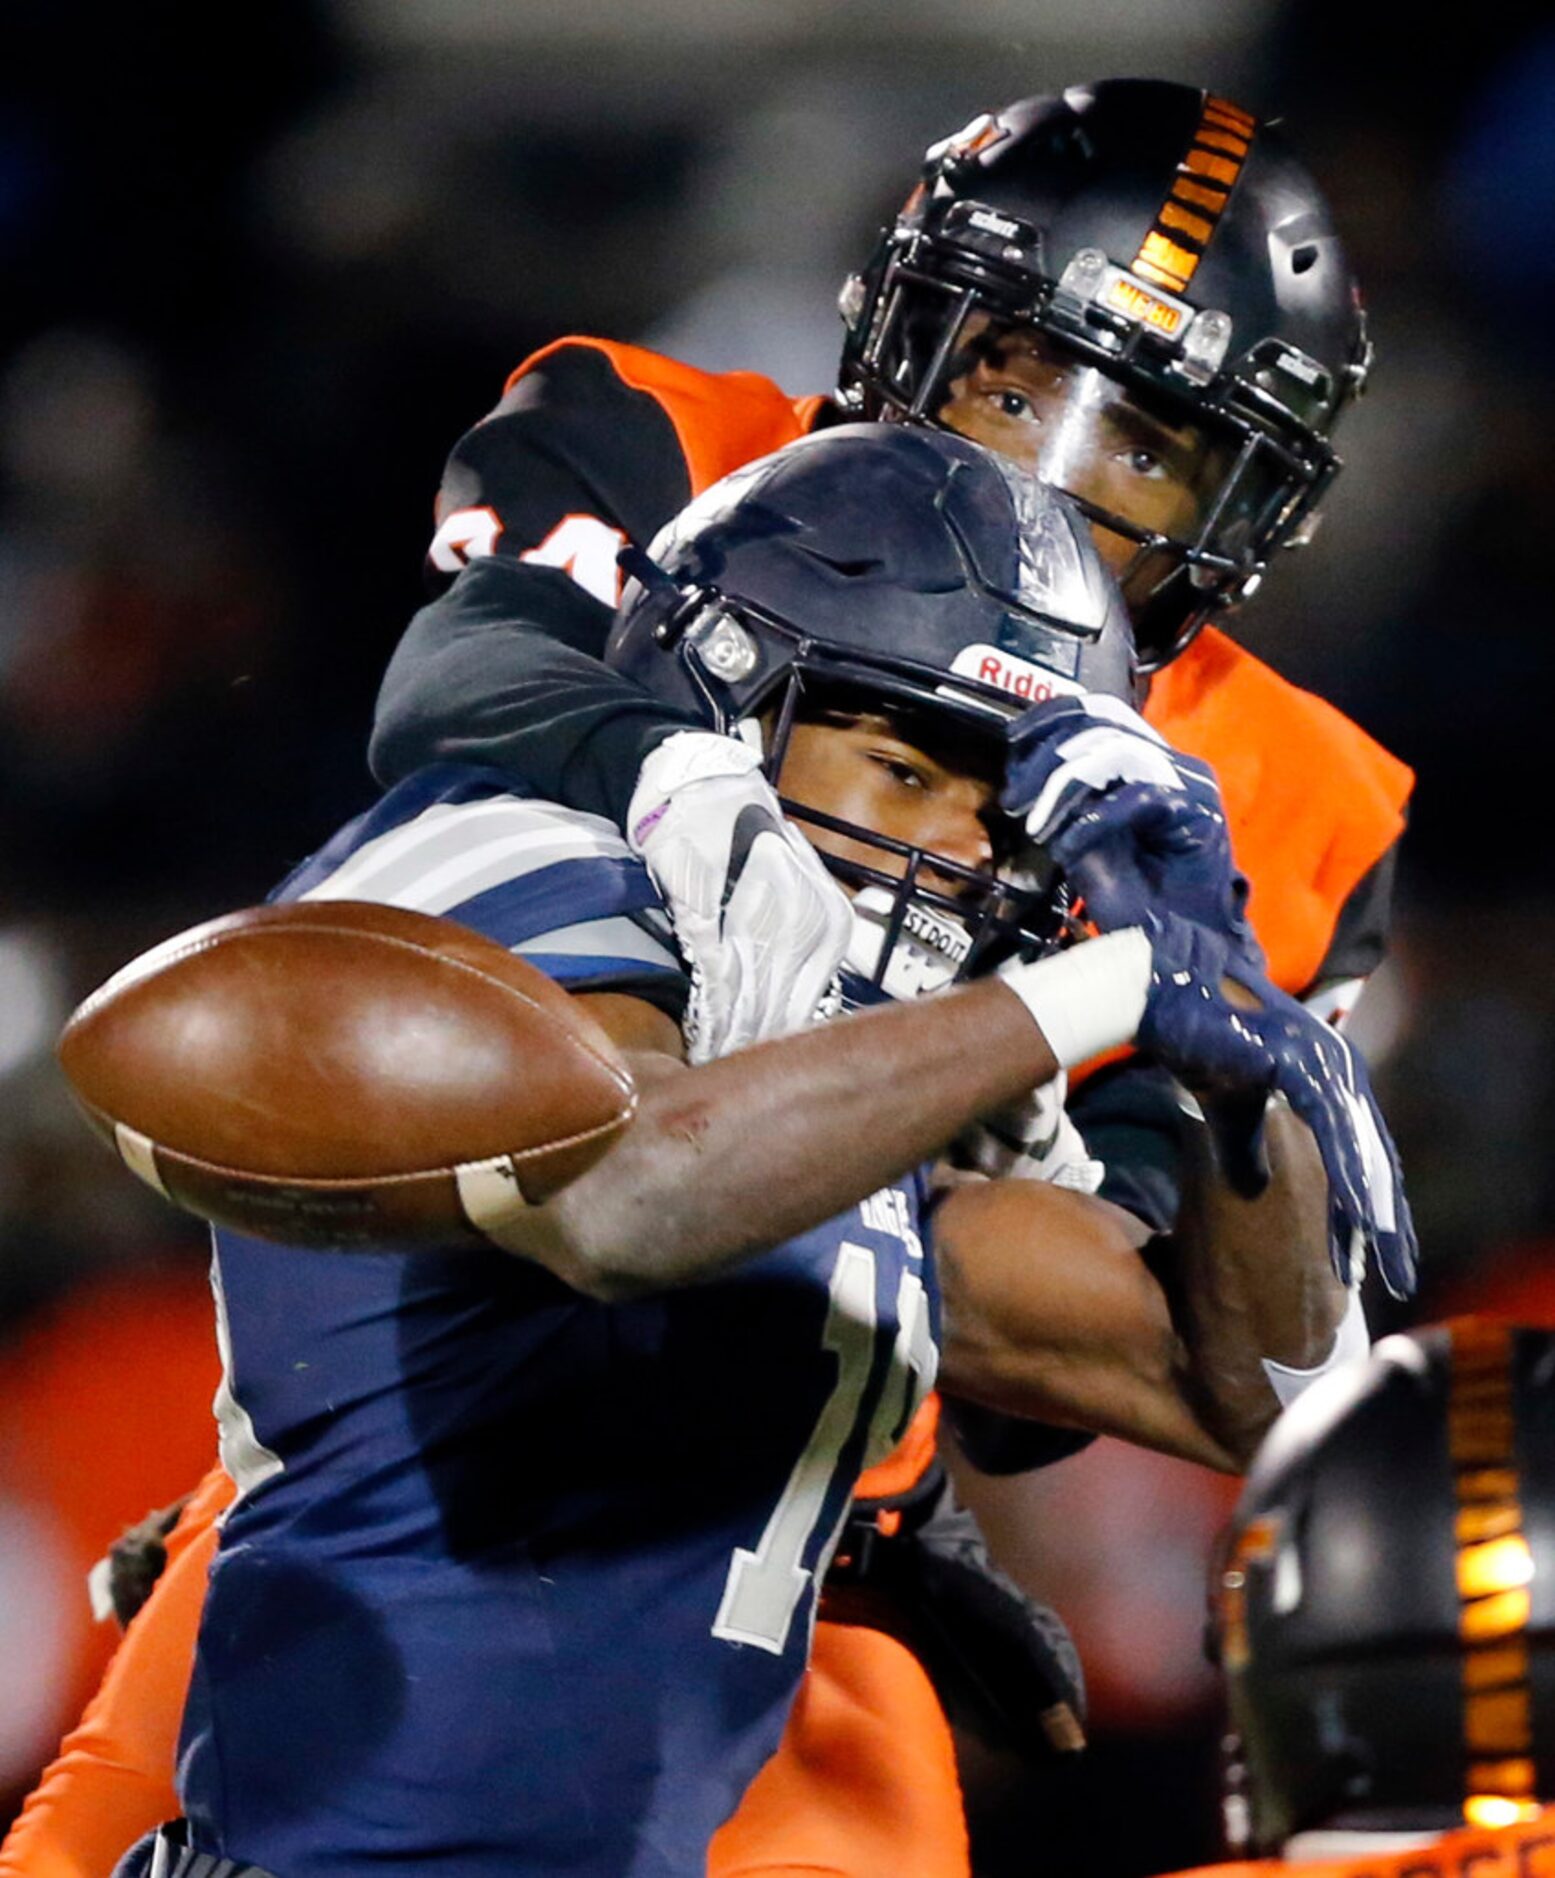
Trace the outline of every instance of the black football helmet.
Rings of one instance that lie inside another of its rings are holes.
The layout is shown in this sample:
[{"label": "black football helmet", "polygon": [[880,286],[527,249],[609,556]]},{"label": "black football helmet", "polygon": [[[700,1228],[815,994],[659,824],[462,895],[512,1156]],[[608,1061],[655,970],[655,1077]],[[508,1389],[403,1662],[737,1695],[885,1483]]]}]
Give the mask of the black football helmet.
[{"label": "black football helmet", "polygon": [[[1100,691],[1133,702],[1138,690],[1128,617],[1081,520],[1068,501],[1005,460],[956,435],[928,429],[859,424],[827,429],[746,466],[707,490],[659,535],[646,555],[628,549],[622,563],[631,576],[605,658],[656,696],[698,714],[709,727],[758,741],[775,779],[795,721],[829,713],[886,712],[915,740],[971,760],[995,780],[1003,771],[1007,725],[1032,704],[1060,692]],[[871,862],[823,857],[855,892],[855,910],[877,928],[864,971],[874,988],[900,995],[1052,942],[1060,921],[1054,880],[1037,855],[1021,852],[1017,822],[989,829],[1000,863],[986,874],[801,804],[785,801],[791,819],[844,836],[871,854]]]},{"label": "black football helmet", "polygon": [[1228,1678],[1231,1726],[1226,1825],[1233,1845],[1269,1852],[1311,1830],[1429,1831],[1512,1824],[1555,1797],[1555,1334],[1471,1318],[1378,1343],[1371,1357],[1312,1387],[1279,1421],[1254,1466],[1225,1543],[1212,1592],[1211,1641]]},{"label": "black football helmet", "polygon": [[[1357,290],[1318,188],[1270,127],[1216,95],[1167,81],[1118,79],[1024,100],[979,119],[929,151],[922,177],[863,273],[845,284],[841,304],[847,331],[839,384],[844,405],[859,416],[934,422],[967,358],[968,322],[1032,329],[1069,368],[1099,372],[1164,421],[1195,424],[1217,454],[1191,526],[1165,535],[1114,509],[1079,500],[1092,523],[1137,544],[1120,578],[1146,672],[1176,656],[1210,615],[1251,594],[1275,549],[1307,539],[1318,500],[1340,466],[1330,439],[1342,407],[1364,387],[1371,356]],[[1036,472],[1065,487],[1063,464],[1036,462]]]}]

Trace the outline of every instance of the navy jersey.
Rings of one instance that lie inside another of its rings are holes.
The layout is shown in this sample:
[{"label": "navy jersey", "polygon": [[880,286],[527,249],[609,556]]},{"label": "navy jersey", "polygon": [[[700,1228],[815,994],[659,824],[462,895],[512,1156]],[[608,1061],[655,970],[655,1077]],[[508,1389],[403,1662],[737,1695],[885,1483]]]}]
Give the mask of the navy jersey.
[{"label": "navy jersey", "polygon": [[[214,1271],[226,1374],[219,1403],[224,1458],[240,1489],[213,1568],[180,1750],[179,1788],[196,1846],[297,1878],[400,1869],[408,1859],[439,1878],[702,1877],[708,1840],[777,1744],[808,1648],[816,1583],[860,1469],[894,1444],[933,1373],[934,1309],[920,1232],[922,1194],[915,1176],[713,1282],[628,1303],[590,1301],[533,1264],[498,1251],[318,1253],[217,1233]],[[674,1000],[681,974],[647,875],[608,823],[517,794],[492,772],[451,766],[410,779],[294,875],[280,896],[375,898],[456,918],[521,951],[563,983]]]}]

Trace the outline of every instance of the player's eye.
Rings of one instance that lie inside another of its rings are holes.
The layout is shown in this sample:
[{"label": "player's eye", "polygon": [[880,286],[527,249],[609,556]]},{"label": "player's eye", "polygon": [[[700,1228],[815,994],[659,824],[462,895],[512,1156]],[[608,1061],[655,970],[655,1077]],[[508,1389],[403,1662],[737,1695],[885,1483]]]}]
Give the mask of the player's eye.
[{"label": "player's eye", "polygon": [[1153,480],[1164,480],[1170,473],[1162,458],[1150,450],[1136,445],[1119,452],[1119,458],[1131,473],[1142,478]]},{"label": "player's eye", "polygon": [[928,779],[924,772],[912,763],[889,751],[872,751],[871,760],[884,770],[903,788],[920,791],[928,788]]},{"label": "player's eye", "polygon": [[989,399],[999,414],[1017,421],[1032,421],[1036,419],[1036,409],[1031,397],[1010,387],[996,387],[989,394]]}]

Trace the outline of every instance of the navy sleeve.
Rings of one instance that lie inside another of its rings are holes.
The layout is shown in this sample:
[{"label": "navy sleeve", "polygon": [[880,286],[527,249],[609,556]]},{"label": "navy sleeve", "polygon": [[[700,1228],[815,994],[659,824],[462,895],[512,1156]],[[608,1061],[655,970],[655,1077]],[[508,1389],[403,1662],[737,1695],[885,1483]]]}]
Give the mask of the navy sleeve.
[{"label": "navy sleeve", "polygon": [[1091,1152],[1106,1168],[1099,1195],[1125,1208],[1157,1234],[1171,1232],[1178,1218],[1182,1188],[1180,1135],[1183,1123],[1176,1083],[1167,1070],[1132,1058],[1097,1072],[1071,1093],[1067,1109]]},{"label": "navy sleeve", "polygon": [[[440,513],[484,518],[480,550],[438,598],[416,615],[391,660],[378,701],[370,758],[374,774],[388,786],[430,763],[491,763],[539,793],[622,824],[641,761],[659,740],[697,721],[654,700],[600,663],[612,613],[605,583],[523,558],[543,548],[569,517],[586,517],[625,538],[644,544],[690,499],[690,476],[673,422],[655,397],[624,385],[607,356],[591,346],[563,347],[515,383],[490,417],[459,440],[446,469]],[[460,556],[445,543],[440,558],[444,574],[457,568]]]},{"label": "navy sleeve", "polygon": [[493,769],[445,765],[420,772],[399,785],[294,871],[271,898],[283,901],[370,900],[456,921],[509,949],[573,992],[617,991],[645,999],[681,1021],[689,986],[665,911],[646,869],[609,820],[518,793]]}]

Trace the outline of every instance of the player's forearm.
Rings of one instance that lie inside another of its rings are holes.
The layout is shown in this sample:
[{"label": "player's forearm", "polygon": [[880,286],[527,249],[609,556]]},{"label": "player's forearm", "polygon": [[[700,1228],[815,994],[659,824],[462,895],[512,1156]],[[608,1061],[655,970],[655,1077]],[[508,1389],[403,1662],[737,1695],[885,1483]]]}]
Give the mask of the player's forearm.
[{"label": "player's forearm", "polygon": [[415,616],[390,661],[378,698],[369,758],[374,772],[387,785],[428,764],[451,761],[491,765],[519,777],[536,793],[622,824],[643,758],[663,737],[699,724],[601,664],[609,611],[555,568],[536,568],[494,557],[469,565],[445,594]]},{"label": "player's forearm", "polygon": [[941,1387],[991,1408],[1118,1437],[1229,1472],[1243,1468],[1280,1408],[1263,1360],[1310,1369],[1329,1357],[1348,1296],[1330,1270],[1326,1234],[1327,1185],[1310,1134],[1286,1110],[1268,1117],[1270,1183],[1258,1201],[1239,1200],[1220,1178],[1203,1125],[1185,1126],[1186,1194],[1170,1297],[1138,1254],[1145,1233],[1120,1208],[1026,1181],[999,1181],[958,1189],[937,1215],[935,1241],[946,1308]]},{"label": "player's forearm", "polygon": [[1023,1002],[999,982],[985,982],[933,999],[867,1013],[646,1082],[632,1127],[607,1157],[537,1214],[536,1256],[594,1295],[615,1296],[711,1277],[740,1258],[817,1225],[933,1156],[975,1117],[1049,1079],[1059,1065]]},{"label": "player's forearm", "polygon": [[961,1186],[945,1199],[935,1219],[935,1250],[944,1300],[940,1387],[947,1393],[1001,1412],[1115,1437],[1231,1472],[1236,1460],[1201,1420],[1188,1388],[1190,1357],[1163,1290],[1139,1254],[1148,1231],[1122,1207],[1036,1181],[1007,1179]]},{"label": "player's forearm", "polygon": [[1328,1187],[1311,1133],[1282,1105],[1272,1105],[1264,1128],[1272,1176],[1264,1193],[1250,1202],[1232,1192],[1216,1169],[1206,1127],[1194,1124],[1184,1131],[1186,1186],[1179,1228],[1180,1286],[1173,1307],[1190,1360],[1190,1390],[1200,1419],[1242,1466],[1246,1464],[1281,1407],[1263,1364],[1266,1358],[1294,1369],[1311,1369],[1328,1358],[1348,1301],[1345,1288],[1333,1275],[1327,1245]]}]

